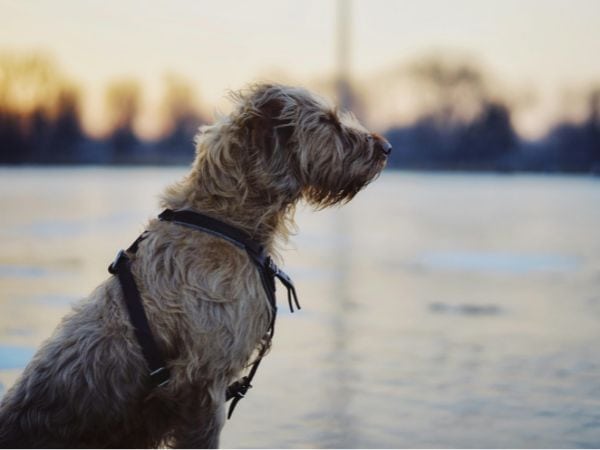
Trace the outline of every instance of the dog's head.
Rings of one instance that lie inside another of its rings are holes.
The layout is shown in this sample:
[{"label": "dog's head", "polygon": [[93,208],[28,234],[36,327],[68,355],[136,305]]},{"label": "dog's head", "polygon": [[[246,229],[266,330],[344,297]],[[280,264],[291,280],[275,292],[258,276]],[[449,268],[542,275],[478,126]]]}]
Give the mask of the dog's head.
[{"label": "dog's head", "polygon": [[[238,106],[233,113],[216,126],[207,129],[213,147],[218,144],[222,147],[220,151],[236,161],[228,161],[222,157],[218,165],[238,173],[230,175],[237,179],[238,186],[245,186],[252,192],[246,194],[266,199],[284,199],[284,203],[292,203],[301,198],[318,207],[323,207],[350,200],[361,189],[378,175],[384,166],[392,146],[379,135],[368,132],[350,113],[341,113],[305,89],[271,84],[260,84],[233,96]],[[211,151],[210,145],[203,149],[199,145],[198,156]],[[199,143],[204,142],[200,136]]]}]

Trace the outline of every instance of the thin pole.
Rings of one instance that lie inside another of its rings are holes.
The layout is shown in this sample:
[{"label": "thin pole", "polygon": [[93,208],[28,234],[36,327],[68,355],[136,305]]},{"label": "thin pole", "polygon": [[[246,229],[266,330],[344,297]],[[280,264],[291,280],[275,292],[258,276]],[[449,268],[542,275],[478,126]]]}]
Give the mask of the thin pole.
[{"label": "thin pole", "polygon": [[350,77],[350,29],[351,9],[352,5],[351,0],[337,0],[337,77],[336,90],[337,88],[338,105],[343,109],[350,109],[351,105],[351,96],[349,79]]},{"label": "thin pole", "polygon": [[[334,311],[332,327],[333,337],[331,352],[328,359],[332,363],[334,384],[327,387],[327,393],[332,400],[333,408],[336,412],[332,429],[337,432],[335,446],[342,448],[351,447],[357,440],[356,432],[357,427],[353,416],[350,411],[350,405],[356,393],[353,382],[359,375],[351,364],[353,345],[353,331],[350,324],[353,320],[354,303],[352,297],[353,293],[349,288],[352,278],[354,244],[351,223],[347,210],[341,209],[336,210],[332,233],[341,238],[336,240],[332,250],[334,266],[339,275],[334,278]],[[351,0],[338,0],[336,5],[337,33],[336,84],[338,107],[349,111],[352,106],[352,99],[350,87],[350,16]]]}]

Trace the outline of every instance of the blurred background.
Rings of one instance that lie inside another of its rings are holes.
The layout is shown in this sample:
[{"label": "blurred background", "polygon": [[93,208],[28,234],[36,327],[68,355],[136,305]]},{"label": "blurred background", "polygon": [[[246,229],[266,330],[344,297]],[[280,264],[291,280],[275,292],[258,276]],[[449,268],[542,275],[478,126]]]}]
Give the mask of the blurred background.
[{"label": "blurred background", "polygon": [[273,350],[262,365],[252,391],[223,430],[224,447],[600,447],[600,169],[600,2],[592,0],[475,1],[410,0],[102,1],[0,1],[0,396],[12,385],[37,348],[72,305],[106,278],[106,264],[143,230],[146,219],[158,213],[157,196],[169,184],[183,177],[193,158],[193,137],[198,127],[229,111],[228,94],[258,80],[304,85],[353,112],[370,128],[385,135],[394,147],[386,172],[347,206],[317,213],[304,206],[297,213],[298,232],[281,252],[287,269],[296,282],[304,309],[293,315],[282,311]]}]

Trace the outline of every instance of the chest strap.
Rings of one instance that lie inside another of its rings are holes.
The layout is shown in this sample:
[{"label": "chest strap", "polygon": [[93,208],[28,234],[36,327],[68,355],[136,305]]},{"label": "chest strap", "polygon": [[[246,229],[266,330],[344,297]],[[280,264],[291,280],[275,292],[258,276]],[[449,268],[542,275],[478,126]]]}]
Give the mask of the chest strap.
[{"label": "chest strap", "polygon": [[[264,248],[243,231],[208,216],[189,210],[174,210],[166,209],[157,217],[163,221],[168,221],[214,235],[225,240],[238,247],[245,250],[259,271],[260,278],[271,308],[272,318],[259,347],[257,357],[251,365],[248,374],[228,387],[226,391],[226,400],[232,400],[228,415],[229,419],[238,402],[252,386],[251,383],[260,363],[270,346],[274,333],[275,318],[277,310],[275,290],[275,278],[279,279],[288,291],[288,303],[291,311],[294,312],[294,305],[300,309],[295,288],[289,276],[280,270],[266,253]],[[150,329],[141,298],[131,271],[130,254],[135,254],[141,241],[147,236],[145,231],[126,251],[120,250],[115,260],[109,267],[109,272],[117,276],[122,288],[128,314],[149,369],[149,378],[153,387],[161,387],[169,381],[170,374]]]}]

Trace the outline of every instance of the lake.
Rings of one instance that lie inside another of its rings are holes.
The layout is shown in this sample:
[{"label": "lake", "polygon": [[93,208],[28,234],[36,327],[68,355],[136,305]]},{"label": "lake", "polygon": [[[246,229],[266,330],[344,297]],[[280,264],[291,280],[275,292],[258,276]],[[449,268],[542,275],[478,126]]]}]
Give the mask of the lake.
[{"label": "lake", "polygon": [[[223,447],[600,447],[600,178],[510,175],[449,175],[386,172],[347,206],[318,212],[302,206],[297,213],[298,232],[282,251],[285,270],[294,278],[303,309],[293,315],[285,310],[284,290],[280,289],[280,314],[272,351],[262,363],[252,389],[222,430]],[[108,276],[106,269],[118,249],[126,247],[143,230],[146,219],[158,214],[157,196],[164,187],[186,173],[182,168],[106,168],[4,169],[0,172],[0,395],[14,382],[36,349],[75,302]]]}]

